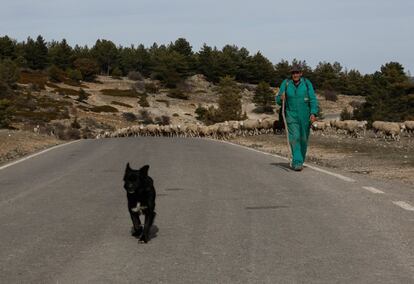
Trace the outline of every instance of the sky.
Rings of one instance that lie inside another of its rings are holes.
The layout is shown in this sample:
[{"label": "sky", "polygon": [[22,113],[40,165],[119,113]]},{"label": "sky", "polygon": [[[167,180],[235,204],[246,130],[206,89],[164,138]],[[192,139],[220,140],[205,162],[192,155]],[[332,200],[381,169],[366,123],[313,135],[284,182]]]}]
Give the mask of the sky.
[{"label": "sky", "polygon": [[118,0],[114,1],[98,0],[0,0],[0,36],[7,35],[19,41],[25,40],[28,36],[35,37],[40,34],[48,41],[65,39],[72,45],[76,44],[92,46],[98,38],[112,40],[115,44],[126,46],[142,43],[148,47],[154,42],[167,44],[180,37],[186,38],[197,52],[204,43],[221,48],[226,44],[234,44],[240,47],[245,47],[252,53],[260,51],[275,64],[282,59],[291,60],[295,58],[305,61],[314,68],[320,61],[339,62],[347,69],[357,69],[363,73],[371,73],[380,69],[381,65],[391,61],[400,62],[410,74],[414,74],[414,0],[408,0],[295,0],[291,1],[267,0],[246,1],[242,0]]}]

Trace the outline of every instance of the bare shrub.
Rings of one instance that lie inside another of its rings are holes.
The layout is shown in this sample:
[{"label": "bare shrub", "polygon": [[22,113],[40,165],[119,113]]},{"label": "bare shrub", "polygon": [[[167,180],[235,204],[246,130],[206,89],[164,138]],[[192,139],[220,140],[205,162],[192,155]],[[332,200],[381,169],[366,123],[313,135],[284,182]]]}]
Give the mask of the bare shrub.
[{"label": "bare shrub", "polygon": [[184,100],[188,100],[189,98],[188,94],[184,93],[181,89],[175,88],[170,90],[169,94],[167,94],[168,97],[173,98]]},{"label": "bare shrub", "polygon": [[145,87],[144,88],[147,93],[155,94],[158,93],[159,89],[157,85],[155,83],[151,82],[149,83],[145,83]]},{"label": "bare shrub", "polygon": [[338,100],[338,96],[336,92],[332,90],[325,90],[324,92],[324,96],[327,101],[331,101],[336,102]]},{"label": "bare shrub", "polygon": [[156,117],[154,121],[155,121],[156,124],[165,125],[169,125],[171,122],[171,120],[169,116],[163,115],[160,117]]},{"label": "bare shrub", "polygon": [[139,101],[138,99],[138,104],[142,107],[148,107],[150,106],[148,101],[147,98],[147,94],[142,94],[140,97]]},{"label": "bare shrub", "polygon": [[135,81],[142,81],[144,79],[140,72],[136,71],[130,71],[127,76],[128,78],[129,79]]},{"label": "bare shrub", "polygon": [[151,113],[149,111],[145,110],[140,110],[139,113],[139,120],[144,124],[150,124],[154,123],[153,118],[152,120]]},{"label": "bare shrub", "polygon": [[122,114],[122,116],[125,120],[129,122],[133,122],[137,121],[137,117],[134,113],[128,112],[126,112]]}]

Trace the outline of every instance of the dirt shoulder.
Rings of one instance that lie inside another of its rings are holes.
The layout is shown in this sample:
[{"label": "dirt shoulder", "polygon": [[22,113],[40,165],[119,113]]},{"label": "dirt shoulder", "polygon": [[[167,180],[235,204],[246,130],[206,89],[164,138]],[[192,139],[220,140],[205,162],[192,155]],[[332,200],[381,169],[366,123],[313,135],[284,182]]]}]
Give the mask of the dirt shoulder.
[{"label": "dirt shoulder", "polygon": [[[322,166],[339,169],[348,172],[372,176],[377,179],[381,179],[385,180],[396,179],[410,185],[414,185],[414,140],[408,137],[404,137],[398,142],[372,138],[363,138],[359,139],[337,135],[327,135],[315,134],[310,136],[310,142],[307,160]],[[246,137],[238,137],[231,140],[231,142],[250,147],[266,152],[287,156],[286,135],[265,135]]]},{"label": "dirt shoulder", "polygon": [[4,164],[30,154],[50,147],[56,145],[66,142],[66,141],[59,140],[51,136],[37,134],[32,132],[24,131],[14,131],[2,129],[0,131],[0,165]]}]

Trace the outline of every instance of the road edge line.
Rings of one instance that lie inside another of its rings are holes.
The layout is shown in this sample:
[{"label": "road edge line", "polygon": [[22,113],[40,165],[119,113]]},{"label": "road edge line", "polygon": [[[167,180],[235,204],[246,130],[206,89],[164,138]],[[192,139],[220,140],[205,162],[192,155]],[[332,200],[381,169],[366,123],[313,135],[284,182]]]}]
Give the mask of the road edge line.
[{"label": "road edge line", "polygon": [[[289,159],[280,155],[261,151],[250,147],[234,143],[228,141],[212,139],[207,139],[210,140],[215,141],[231,145],[240,147],[241,148],[256,152],[266,155],[275,157],[288,161]],[[355,182],[357,181],[353,179],[342,175],[337,173],[331,172],[327,170],[311,165],[307,164],[309,163],[304,163],[304,167],[305,166],[316,171],[317,171],[330,175],[347,182]]]},{"label": "road edge line", "polygon": [[49,148],[43,150],[39,152],[34,153],[24,157],[12,162],[6,164],[2,166],[0,166],[0,170],[2,170],[17,164],[27,160],[45,153],[52,150],[65,146],[81,141],[81,139],[76,140],[65,143],[56,145]]}]

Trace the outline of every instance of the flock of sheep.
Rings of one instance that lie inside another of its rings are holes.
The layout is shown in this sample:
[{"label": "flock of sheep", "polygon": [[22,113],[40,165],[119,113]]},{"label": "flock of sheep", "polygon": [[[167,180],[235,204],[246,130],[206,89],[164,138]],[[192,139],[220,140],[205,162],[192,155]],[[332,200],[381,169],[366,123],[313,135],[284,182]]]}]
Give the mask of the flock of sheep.
[{"label": "flock of sheep", "polygon": [[[322,121],[313,123],[312,127],[314,131],[324,131],[335,130],[339,133],[344,133],[355,137],[359,137],[366,134],[367,127],[368,125],[367,121],[346,120],[342,121],[334,120],[332,121]],[[414,133],[414,121],[397,122],[393,122],[375,121],[372,125],[372,129],[377,137],[380,136],[384,138],[390,138],[394,140],[399,140],[401,134],[405,132],[410,133]]]},{"label": "flock of sheep", "polygon": [[116,137],[139,136],[155,136],[178,137],[207,137],[217,139],[226,139],[238,136],[248,136],[271,133],[273,130],[273,126],[274,120],[267,118],[265,119],[249,119],[242,121],[228,121],[207,126],[202,125],[199,123],[189,123],[182,125],[159,125],[155,124],[139,125],[119,129],[113,132],[106,132],[97,136],[97,138]]},{"label": "flock of sheep", "polygon": [[[182,125],[160,125],[156,124],[140,125],[136,125],[120,129],[113,132],[106,132],[97,136],[97,138],[104,138],[136,136],[155,136],[178,137],[207,137],[217,139],[226,139],[238,136],[250,136],[262,134],[266,134],[281,131],[277,127],[278,123],[274,119],[266,118],[264,119],[249,119],[242,121],[228,121],[207,126],[202,125],[199,123],[189,123]],[[312,128],[314,132],[327,131],[334,131],[357,137],[365,135],[368,124],[366,121],[347,120],[344,121],[334,120],[332,121],[318,121],[312,124]],[[391,122],[375,121],[372,125],[375,135],[396,140],[400,140],[400,134],[404,132],[410,133],[414,133],[414,121],[406,121],[402,123]]]}]

